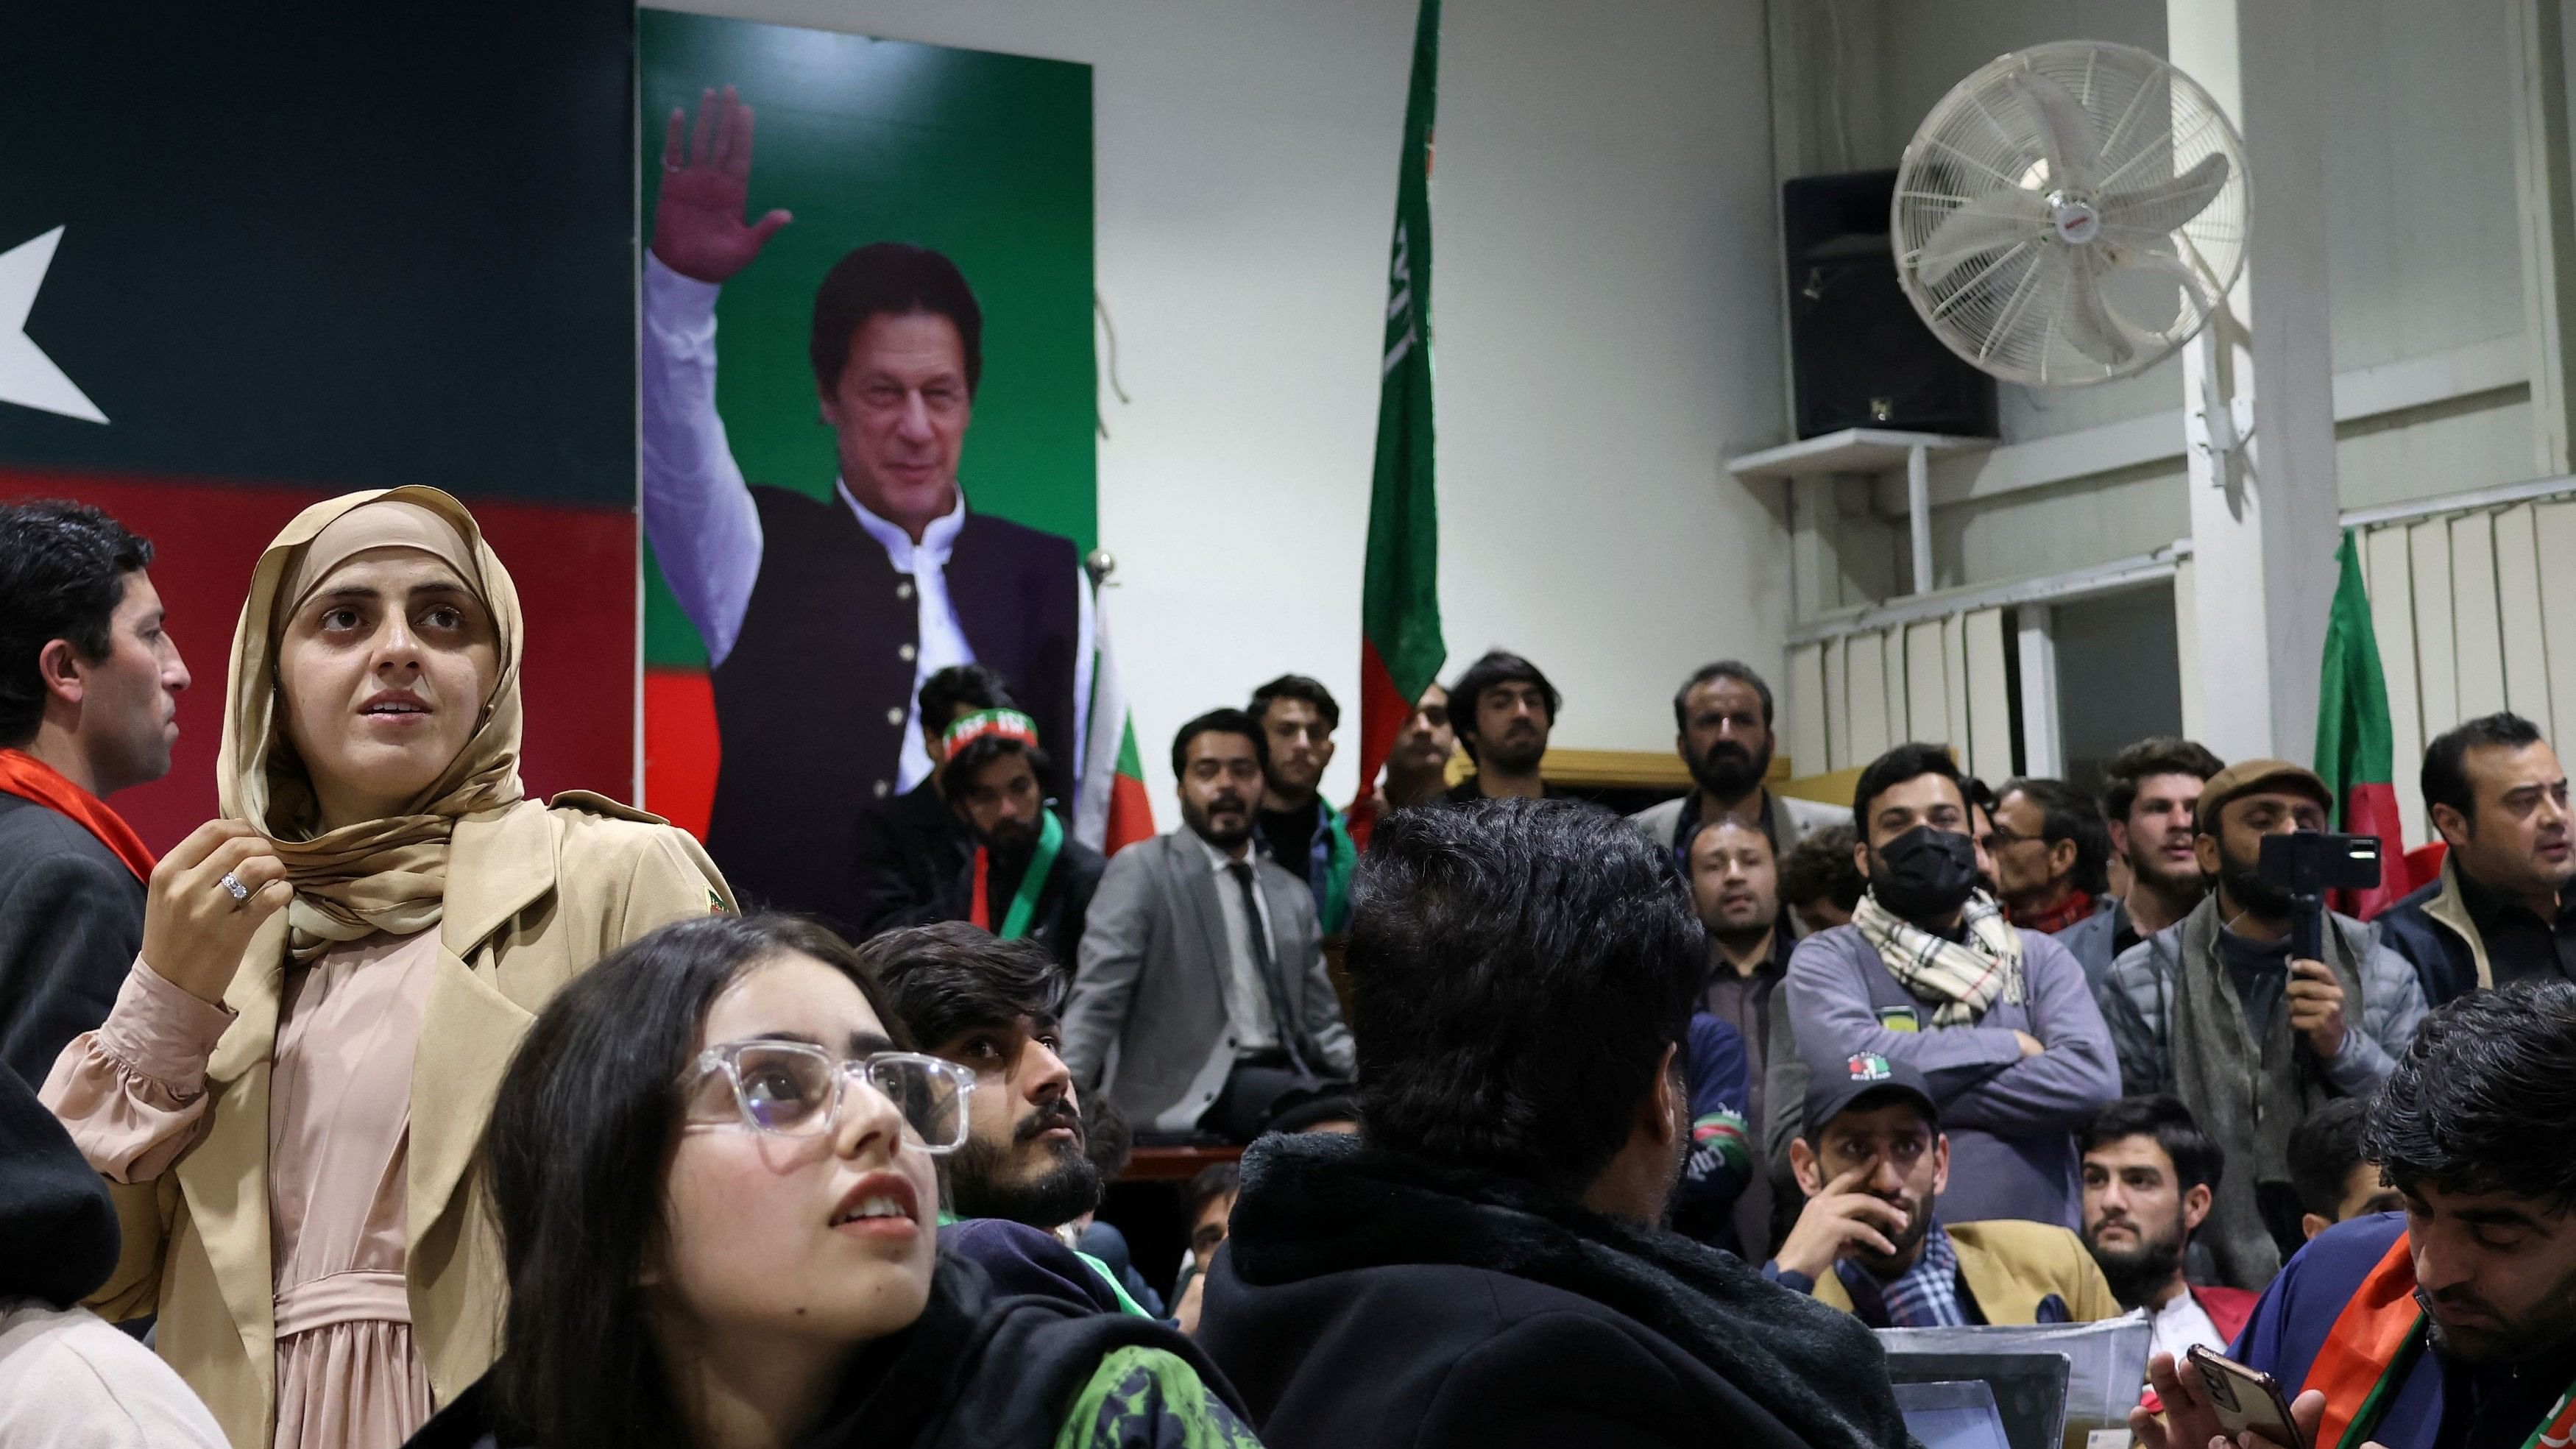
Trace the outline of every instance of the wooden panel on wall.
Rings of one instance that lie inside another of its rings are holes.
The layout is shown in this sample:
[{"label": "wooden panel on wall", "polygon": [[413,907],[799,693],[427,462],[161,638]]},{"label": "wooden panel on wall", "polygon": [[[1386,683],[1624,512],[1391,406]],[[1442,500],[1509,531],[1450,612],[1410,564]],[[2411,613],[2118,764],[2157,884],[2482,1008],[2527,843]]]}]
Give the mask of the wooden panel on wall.
[{"label": "wooden panel on wall", "polygon": [[2415,644],[2423,727],[2428,735],[2445,731],[2459,720],[2454,626],[2450,532],[2448,520],[2436,518],[2407,526],[2414,612]]},{"label": "wooden panel on wall", "polygon": [[2493,515],[2482,510],[2451,518],[2451,547],[2454,647],[2458,717],[2464,719],[2495,713],[2505,707],[2504,660],[2498,606]]},{"label": "wooden panel on wall", "polygon": [[[2527,504],[2499,512],[2493,519],[2497,586],[2505,680],[2505,707],[2534,721],[2545,736],[2555,738],[2544,635],[2534,510]],[[2401,772],[2411,769],[2413,762],[2400,758],[2396,765]]]},{"label": "wooden panel on wall", "polygon": [[1793,646],[1787,654],[1786,749],[1794,769],[1818,774],[1830,766],[1830,751],[1827,745],[1828,696],[1825,685],[1823,644]]},{"label": "wooden panel on wall", "polygon": [[1964,619],[1954,613],[1942,621],[1942,649],[1945,684],[1945,702],[1948,727],[1945,737],[1953,746],[1962,761],[1969,757],[1971,740],[1968,674],[1966,665]]},{"label": "wooden panel on wall", "polygon": [[1894,744],[1913,738],[1911,703],[1907,682],[1907,657],[1903,628],[1886,630],[1881,634],[1889,740]]},{"label": "wooden panel on wall", "polygon": [[2012,775],[2010,692],[2007,679],[2004,616],[2000,609],[1984,609],[1965,614],[1962,621],[1967,669],[1970,728],[1967,756],[1970,773],[1997,783]]},{"label": "wooden panel on wall", "polygon": [[2553,561],[2554,566],[2540,571],[2541,625],[2552,717],[2576,727],[2576,571],[2567,561],[2576,559],[2576,501],[2539,504],[2533,509],[2535,541],[2539,556]]},{"label": "wooden panel on wall", "polygon": [[1851,755],[1851,713],[1848,688],[1849,639],[1834,639],[1826,642],[1823,648],[1823,665],[1826,705],[1825,722],[1829,754],[1823,763],[1833,769],[1847,768]]},{"label": "wooden panel on wall", "polygon": [[1947,672],[1942,646],[1942,623],[1938,619],[1909,624],[1903,632],[1907,671],[1909,738],[1947,742],[1949,718]]},{"label": "wooden panel on wall", "polygon": [[2423,841],[2425,822],[2417,776],[2409,761],[2420,761],[2423,739],[2413,601],[2412,570],[2407,530],[2401,526],[2373,530],[2363,534],[2363,549],[2375,637],[2381,660],[2391,714],[2393,770],[2401,817],[2408,840]]},{"label": "wooden panel on wall", "polygon": [[1844,642],[1848,677],[1846,689],[1851,717],[1848,760],[1837,761],[1838,769],[1854,763],[1864,765],[1886,751],[1891,745],[1889,700],[1886,687],[1885,636],[1879,633],[1853,635]]}]

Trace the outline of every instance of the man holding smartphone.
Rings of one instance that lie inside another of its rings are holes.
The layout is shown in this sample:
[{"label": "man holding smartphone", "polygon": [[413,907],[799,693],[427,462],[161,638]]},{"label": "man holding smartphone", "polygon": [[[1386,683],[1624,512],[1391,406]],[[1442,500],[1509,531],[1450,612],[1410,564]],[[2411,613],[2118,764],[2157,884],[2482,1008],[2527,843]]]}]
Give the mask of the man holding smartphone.
[{"label": "man holding smartphone", "polygon": [[[2235,1359],[2292,1393],[2293,1449],[2551,1449],[2576,1439],[2576,1151],[2576,985],[2552,981],[2470,994],[2431,1014],[2370,1107],[2362,1148],[2405,1198],[2406,1212],[2361,1217],[2322,1231],[2272,1283],[2236,1347]],[[2233,1374],[2214,1397],[2200,1367],[2156,1354],[2149,1374],[2166,1410],[2131,1416],[2142,1449],[2197,1449],[2263,1412],[2260,1380]]]}]

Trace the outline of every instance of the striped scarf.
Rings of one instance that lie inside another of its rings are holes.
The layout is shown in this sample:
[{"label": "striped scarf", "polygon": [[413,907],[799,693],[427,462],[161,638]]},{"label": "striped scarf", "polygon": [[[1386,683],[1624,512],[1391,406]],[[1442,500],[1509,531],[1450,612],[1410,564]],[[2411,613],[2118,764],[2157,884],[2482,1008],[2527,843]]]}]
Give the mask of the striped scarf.
[{"label": "striped scarf", "polygon": [[1966,1326],[1976,1322],[1962,1303],[1958,1285],[1958,1265],[1953,1243],[1937,1221],[1929,1227],[1916,1263],[1892,1281],[1879,1281],[1858,1263],[1845,1258],[1833,1266],[1854,1303],[1856,1316],[1871,1327],[1918,1328]]},{"label": "striped scarf", "polygon": [[1936,1028],[1974,1026],[1997,1000],[2016,1004],[2024,1000],[2020,937],[1991,897],[1981,892],[1972,895],[1963,912],[1964,940],[1955,943],[1893,915],[1870,894],[1863,895],[1851,920],[1906,991],[1923,1001],[1937,1005],[1929,1023]]}]

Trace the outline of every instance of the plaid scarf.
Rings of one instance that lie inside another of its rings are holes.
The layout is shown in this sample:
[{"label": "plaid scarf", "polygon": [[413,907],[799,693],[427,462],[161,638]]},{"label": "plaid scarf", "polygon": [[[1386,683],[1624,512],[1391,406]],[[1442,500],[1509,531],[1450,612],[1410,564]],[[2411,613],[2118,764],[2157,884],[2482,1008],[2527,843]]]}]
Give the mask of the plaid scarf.
[{"label": "plaid scarf", "polygon": [[1958,1264],[1954,1248],[1942,1226],[1935,1221],[1924,1236],[1923,1249],[1915,1264],[1892,1281],[1881,1282],[1853,1260],[1839,1260],[1833,1268],[1853,1301],[1856,1315],[1870,1327],[1912,1328],[1966,1326],[1974,1322],[1962,1304],[1958,1289]]},{"label": "plaid scarf", "polygon": [[1935,1028],[1973,1026],[1996,1001],[2016,1003],[2024,1000],[2020,937],[1988,894],[1973,893],[1963,912],[1964,941],[1952,942],[1893,915],[1870,894],[1863,895],[1851,920],[1905,990],[1924,1002],[1938,1004],[1929,1023]]}]

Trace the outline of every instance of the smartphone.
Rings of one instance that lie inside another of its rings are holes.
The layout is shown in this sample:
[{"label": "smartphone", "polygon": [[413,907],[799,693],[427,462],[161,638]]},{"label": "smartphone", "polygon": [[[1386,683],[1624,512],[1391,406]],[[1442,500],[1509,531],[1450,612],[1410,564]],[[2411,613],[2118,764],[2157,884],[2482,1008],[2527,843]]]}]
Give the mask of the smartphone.
[{"label": "smartphone", "polygon": [[2249,1430],[2283,1449],[2311,1449],[2293,1420],[2288,1402],[2277,1379],[2208,1350],[2205,1346],[2193,1345],[2186,1356],[2200,1368],[2202,1382],[2221,1426],[2231,1440]]}]

